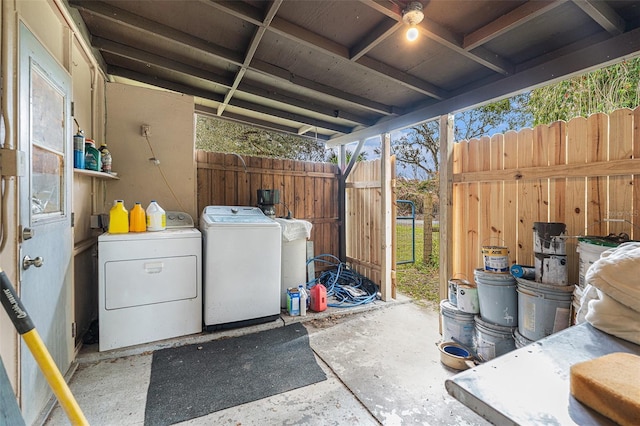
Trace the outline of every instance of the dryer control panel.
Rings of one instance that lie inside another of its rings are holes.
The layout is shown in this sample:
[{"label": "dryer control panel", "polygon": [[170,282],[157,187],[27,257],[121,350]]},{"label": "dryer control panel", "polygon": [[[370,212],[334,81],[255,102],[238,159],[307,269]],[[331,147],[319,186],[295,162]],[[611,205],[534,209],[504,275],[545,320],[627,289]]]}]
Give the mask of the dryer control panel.
[{"label": "dryer control panel", "polygon": [[172,211],[166,211],[166,228],[194,228],[194,223],[193,219],[187,212]]}]

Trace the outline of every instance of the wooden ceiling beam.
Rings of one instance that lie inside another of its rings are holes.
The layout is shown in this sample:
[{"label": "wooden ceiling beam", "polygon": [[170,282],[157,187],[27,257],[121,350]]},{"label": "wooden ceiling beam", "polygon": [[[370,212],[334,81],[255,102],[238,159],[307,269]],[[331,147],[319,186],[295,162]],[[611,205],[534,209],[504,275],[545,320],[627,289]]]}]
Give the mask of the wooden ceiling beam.
[{"label": "wooden ceiling beam", "polygon": [[262,22],[255,30],[251,41],[245,53],[245,57],[243,63],[236,76],[231,88],[226,95],[224,100],[218,107],[218,116],[220,116],[232,98],[237,88],[245,74],[265,33],[267,28],[275,16],[283,1],[284,0],[274,0],[269,6],[269,8]]},{"label": "wooden ceiling beam", "polygon": [[625,30],[626,25],[625,20],[612,9],[609,5],[602,1],[586,0],[574,0],[574,3],[592,19],[608,32],[613,35],[617,35],[622,34]]},{"label": "wooden ceiling beam", "polygon": [[467,50],[471,50],[484,44],[548,12],[569,0],[549,0],[547,1],[529,1],[521,6],[502,16],[494,20],[490,23],[471,33],[465,36],[462,47]]},{"label": "wooden ceiling beam", "polygon": [[353,47],[349,50],[349,57],[351,61],[357,61],[368,52],[388,38],[402,27],[405,25],[403,23],[391,21],[379,24],[373,31],[369,33]]},{"label": "wooden ceiling beam", "polygon": [[[235,122],[281,133],[292,134],[298,134],[298,129],[291,127],[279,124],[237,114],[227,111],[220,117],[217,116],[217,111],[216,109],[201,105],[195,105],[195,113],[216,118]],[[329,139],[328,135],[319,134],[312,138],[303,134],[299,136],[309,139],[315,139],[325,141]]]}]

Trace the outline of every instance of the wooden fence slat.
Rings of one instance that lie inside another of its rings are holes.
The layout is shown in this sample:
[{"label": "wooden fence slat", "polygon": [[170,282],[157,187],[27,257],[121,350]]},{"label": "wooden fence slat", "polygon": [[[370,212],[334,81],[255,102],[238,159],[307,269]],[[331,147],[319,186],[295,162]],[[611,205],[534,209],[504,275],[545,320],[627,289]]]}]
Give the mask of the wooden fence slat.
[{"label": "wooden fence slat", "polygon": [[[585,235],[586,205],[586,177],[570,177],[566,179],[565,198],[565,222],[567,225],[568,233],[572,236]],[[584,118],[576,118],[567,123],[567,147],[566,151],[567,157],[566,164],[579,164],[586,163],[587,159],[587,145],[585,142],[587,138],[587,120]],[[566,245],[569,283],[577,283],[579,278],[579,256],[577,252],[578,242],[577,238],[567,238]]]},{"label": "wooden fence slat", "polygon": [[[536,183],[531,181],[519,182],[518,189],[518,244],[516,248],[516,259],[518,264],[530,265],[534,265],[532,229],[533,222],[537,220],[536,214],[537,212],[535,200],[536,192]],[[518,133],[518,167],[526,167],[533,166],[533,129],[524,129]]]},{"label": "wooden fence slat", "polygon": [[[629,175],[623,176],[608,177],[608,197],[609,201],[608,212],[608,219],[617,220],[621,220],[624,222],[609,222],[609,232],[617,235],[621,233],[625,233],[631,236],[631,230],[633,202],[633,176]],[[633,154],[633,112],[628,109],[619,109],[610,114],[609,149],[609,160],[632,158]]]},{"label": "wooden fence slat", "polygon": [[[604,222],[608,206],[606,200],[606,177],[587,178],[588,191],[587,208],[587,233],[591,235],[608,235],[608,224]],[[607,161],[608,143],[608,116],[604,114],[595,114],[587,118],[588,123],[587,136],[588,152],[588,162],[601,161]]]},{"label": "wooden fence slat", "polygon": [[[633,197],[632,218],[631,220],[634,226],[632,226],[632,238],[635,240],[640,240],[640,171],[634,175],[633,184]],[[634,111],[633,152],[634,159],[640,159],[640,107],[637,107]]]},{"label": "wooden fence slat", "polygon": [[[516,181],[504,181],[504,191],[503,218],[504,216],[502,237],[510,251],[510,260],[512,264],[517,262],[518,226],[518,214],[517,207],[518,187],[519,183]],[[513,169],[518,167],[518,159],[517,154],[518,138],[517,133],[512,131],[504,134],[503,169]]]}]

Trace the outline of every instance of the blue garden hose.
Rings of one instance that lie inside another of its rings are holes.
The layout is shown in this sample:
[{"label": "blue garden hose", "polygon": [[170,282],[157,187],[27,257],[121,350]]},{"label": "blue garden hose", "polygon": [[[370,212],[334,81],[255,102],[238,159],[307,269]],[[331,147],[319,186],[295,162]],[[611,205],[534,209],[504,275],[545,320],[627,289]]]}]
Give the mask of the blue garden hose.
[{"label": "blue garden hose", "polygon": [[328,254],[323,254],[308,260],[307,264],[311,262],[317,262],[329,264],[334,267],[323,272],[316,278],[306,283],[307,290],[321,282],[326,288],[327,292],[327,297],[333,297],[338,302],[334,303],[328,303],[327,306],[343,308],[352,307],[370,303],[379,298],[379,294],[377,285],[364,276],[348,268],[346,264],[342,262],[335,256]]}]

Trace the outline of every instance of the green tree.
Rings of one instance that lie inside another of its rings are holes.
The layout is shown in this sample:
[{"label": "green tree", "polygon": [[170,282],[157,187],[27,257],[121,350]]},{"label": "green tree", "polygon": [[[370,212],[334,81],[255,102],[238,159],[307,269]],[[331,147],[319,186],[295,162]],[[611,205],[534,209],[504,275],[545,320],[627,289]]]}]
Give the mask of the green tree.
[{"label": "green tree", "polygon": [[[327,157],[326,161],[334,164],[338,164],[338,156],[336,152],[332,150],[331,150],[327,156]],[[366,161],[367,159],[367,152],[362,151],[358,156],[356,160],[357,161]],[[353,151],[347,150],[346,151],[346,162],[348,163],[350,162],[353,155]]]},{"label": "green tree", "polygon": [[324,143],[313,139],[261,129],[226,120],[219,119],[198,115],[196,123],[196,148],[214,152],[232,153],[244,155],[270,157],[308,161],[324,161],[325,155]]},{"label": "green tree", "polygon": [[[455,140],[465,140],[480,137],[494,132],[518,129],[525,126],[531,122],[531,118],[523,108],[528,100],[528,93],[499,101],[471,110],[465,111],[455,115]],[[405,133],[398,139],[392,141],[392,151],[401,166],[409,170],[411,175],[423,179],[431,179],[435,177],[439,169],[439,123],[435,121],[429,121],[414,127]]]},{"label": "green tree", "polygon": [[585,117],[595,113],[608,113],[620,108],[634,108],[640,104],[640,57],[639,57],[572,78],[558,83],[533,90],[526,106],[527,112],[533,116],[533,125],[547,124],[560,120],[567,121],[574,117],[581,116]]}]

